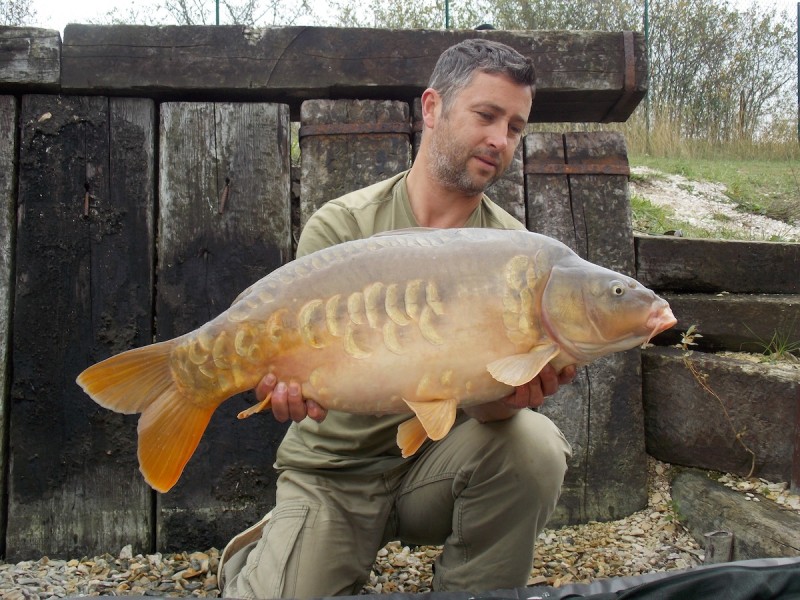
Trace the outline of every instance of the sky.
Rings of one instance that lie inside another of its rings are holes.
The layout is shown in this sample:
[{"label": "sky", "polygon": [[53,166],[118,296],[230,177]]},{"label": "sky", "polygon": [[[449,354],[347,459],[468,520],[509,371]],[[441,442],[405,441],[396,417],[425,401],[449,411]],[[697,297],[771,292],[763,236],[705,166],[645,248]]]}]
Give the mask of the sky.
[{"label": "sky", "polygon": [[[93,20],[98,20],[115,7],[124,12],[130,7],[135,7],[140,11],[158,3],[158,0],[82,0],[78,1],[60,0],[33,0],[33,6],[37,13],[36,26],[60,31],[63,39],[63,27],[68,23],[87,23]],[[736,4],[742,6],[749,6],[754,1],[760,5],[769,6],[776,4],[780,10],[787,10],[792,17],[797,14],[797,0],[737,0]],[[313,25],[314,23],[306,22],[297,24]]]}]

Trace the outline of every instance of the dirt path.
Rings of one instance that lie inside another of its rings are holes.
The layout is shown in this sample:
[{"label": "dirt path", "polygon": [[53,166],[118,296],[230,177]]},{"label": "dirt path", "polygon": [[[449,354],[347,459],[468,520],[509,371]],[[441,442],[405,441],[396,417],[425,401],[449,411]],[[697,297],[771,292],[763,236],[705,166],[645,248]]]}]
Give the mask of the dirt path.
[{"label": "dirt path", "polygon": [[680,175],[667,174],[642,166],[631,168],[632,173],[646,178],[630,181],[630,190],[655,205],[672,209],[676,219],[707,230],[720,233],[735,229],[741,233],[743,238],[758,241],[769,241],[776,236],[784,241],[800,242],[800,227],[792,225],[760,215],[740,212],[725,194],[725,186],[717,183],[692,181]]}]

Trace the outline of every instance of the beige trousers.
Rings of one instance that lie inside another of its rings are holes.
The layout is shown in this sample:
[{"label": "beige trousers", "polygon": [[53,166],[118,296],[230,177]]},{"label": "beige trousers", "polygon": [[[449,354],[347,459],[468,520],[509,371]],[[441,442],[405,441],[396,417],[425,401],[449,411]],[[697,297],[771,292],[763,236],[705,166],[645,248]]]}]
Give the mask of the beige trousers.
[{"label": "beige trousers", "polygon": [[300,598],[358,594],[368,576],[379,549],[389,541],[399,540],[408,545],[445,545],[434,566],[433,588],[437,591],[483,591],[527,585],[535,540],[557,503],[571,450],[560,430],[542,414],[526,410],[506,421],[484,424],[469,419],[456,426],[445,439],[427,448],[418,458],[385,475],[360,476],[336,472],[324,475],[285,470],[278,479],[276,506],[260,540],[236,553],[225,564],[226,598]]}]

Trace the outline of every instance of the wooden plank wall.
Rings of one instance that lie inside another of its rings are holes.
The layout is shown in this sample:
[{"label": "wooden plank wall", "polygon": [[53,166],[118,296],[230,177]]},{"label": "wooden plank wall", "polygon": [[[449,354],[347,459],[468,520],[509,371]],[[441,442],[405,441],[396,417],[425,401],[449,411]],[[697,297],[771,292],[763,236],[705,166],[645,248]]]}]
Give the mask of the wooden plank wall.
[{"label": "wooden plank wall", "polygon": [[[224,310],[242,290],[291,258],[289,130],[289,107],[275,104],[199,103],[168,103],[161,106],[159,186],[158,284],[156,292],[157,338],[168,339],[190,331]],[[237,413],[255,400],[252,392],[223,404],[214,416],[198,448],[177,486],[159,498],[157,546],[164,549],[223,547],[233,535],[262,517],[274,504],[275,485],[274,452],[286,428],[266,414],[243,421],[236,420]]]},{"label": "wooden plank wall", "polygon": [[[164,103],[157,125],[152,101],[95,97],[24,96],[22,106],[20,216],[16,252],[18,259],[11,404],[8,558],[99,553],[132,542],[136,551],[185,549],[224,545],[230,536],[257,519],[274,504],[273,454],[286,428],[263,414],[241,423],[234,415],[252,400],[250,393],[225,404],[217,413],[179,483],[168,494],[156,495],[144,484],[136,469],[135,418],[116,415],[94,405],[73,382],[82,368],[119,350],[183,334],[221,312],[241,290],[291,257],[289,110],[284,104]],[[643,474],[616,473],[615,453],[597,444],[605,438],[626,444],[601,410],[605,398],[590,381],[597,375],[587,374],[554,414],[578,450],[573,468],[577,476],[565,492],[563,521],[617,517],[644,493]],[[362,185],[386,177],[410,166],[410,133],[356,133],[335,133],[338,151],[333,156],[319,133],[302,137],[304,184],[312,207],[325,200],[319,190],[335,189],[329,198],[352,188],[354,172],[361,171]],[[565,207],[582,207],[569,219],[598,223],[618,218],[625,199],[624,178],[586,176],[583,195],[570,198],[568,185],[552,189],[550,201]],[[363,115],[362,126],[381,114],[408,121],[408,107],[401,103],[346,101],[324,106],[311,102],[303,126],[320,123],[319,114]],[[498,202],[524,216],[520,199],[523,166],[521,156],[495,194]],[[572,140],[601,154],[621,150],[606,139],[592,136]],[[531,222],[550,229],[555,215],[572,214],[572,210],[531,215]],[[155,135],[158,139],[158,210],[155,203]],[[536,196],[542,187],[529,175],[527,186]],[[607,265],[628,269],[618,258],[607,257]],[[576,397],[593,386],[591,403]],[[603,251],[595,247],[589,258],[602,262]],[[624,493],[611,487],[624,479]]]},{"label": "wooden plank wall", "polygon": [[139,548],[151,547],[151,493],[136,472],[135,419],[104,410],[90,401],[74,381],[84,367],[121,350],[151,342],[152,303],[153,103],[147,100],[31,95],[22,97],[15,288],[10,406],[7,557],[11,559],[46,554],[79,556],[102,548],[116,549],[130,542]]},{"label": "wooden plank wall", "polygon": [[[681,334],[694,325],[702,336],[694,339],[691,356],[672,348],[654,347],[643,352],[644,380],[645,437],[649,454],[666,462],[747,475],[750,471],[771,481],[788,481],[794,490],[800,490],[800,371],[764,360],[758,364],[712,353],[722,351],[764,353],[773,337],[790,343],[800,338],[800,244],[688,239],[643,236],[636,239],[638,275],[641,281],[667,297],[678,320],[676,327],[652,340],[660,346],[681,343]],[[702,380],[693,376],[687,366],[701,374]]]},{"label": "wooden plank wall", "polygon": [[[475,32],[413,32],[398,38],[397,32],[369,31],[354,44],[349,33],[320,27],[253,31],[238,27],[204,28],[97,27],[69,25],[63,58],[57,32],[0,27],[0,134],[0,428],[7,443],[0,444],[0,484],[7,493],[6,519],[0,521],[6,560],[113,552],[130,542],[138,552],[223,546],[230,536],[262,516],[274,503],[273,455],[285,429],[266,413],[239,423],[234,415],[254,399],[247,393],[221,407],[179,483],[168,494],[157,495],[144,484],[136,463],[136,416],[120,416],[95,406],[73,381],[83,368],[115,352],[187,332],[219,312],[246,286],[292,257],[292,232],[325,200],[406,169],[420,133],[408,111],[441,49]],[[703,350],[729,347],[788,325],[793,340],[798,337],[798,246],[638,238],[635,264],[629,214],[624,140],[615,134],[542,134],[529,135],[508,172],[489,194],[531,229],[559,238],[589,260],[632,274],[669,296],[679,318],[678,332],[696,321],[701,323]],[[646,501],[644,441],[656,430],[643,430],[639,352],[631,351],[596,362],[543,408],[564,431],[575,450],[561,502],[551,525],[615,518],[642,507]],[[646,90],[646,58],[641,34],[592,32],[482,32],[534,55],[540,80],[531,121],[625,120]],[[289,117],[301,118],[300,198],[291,199]],[[794,439],[777,441],[775,447],[794,449],[792,484],[800,486],[800,405],[796,406]],[[175,43],[188,36],[212,47]],[[42,95],[84,90],[89,96]],[[656,385],[645,401],[661,402]],[[671,344],[677,336],[671,331],[657,341]],[[426,49],[409,62],[409,48]],[[398,48],[389,60],[378,49]]]},{"label": "wooden plank wall", "polygon": [[[603,358],[581,369],[574,384],[565,387],[540,409],[561,427],[574,449],[561,499],[550,524],[556,524],[615,519],[646,506],[646,456],[644,451],[640,356],[637,349]],[[627,182],[627,153],[623,137],[613,132],[560,134],[546,133],[528,135],[525,139],[525,170],[529,229],[560,239],[587,260],[632,276],[636,273]]]},{"label": "wooden plank wall", "polygon": [[[16,190],[17,116],[18,112],[16,98],[7,96],[0,96],[0,490],[6,490],[6,466],[8,459],[6,448],[8,411],[5,400],[7,393],[8,380],[9,338],[13,291],[13,243],[15,194]],[[0,555],[4,552],[6,522],[4,518],[0,522]],[[0,511],[5,509],[4,503],[0,501]]]}]

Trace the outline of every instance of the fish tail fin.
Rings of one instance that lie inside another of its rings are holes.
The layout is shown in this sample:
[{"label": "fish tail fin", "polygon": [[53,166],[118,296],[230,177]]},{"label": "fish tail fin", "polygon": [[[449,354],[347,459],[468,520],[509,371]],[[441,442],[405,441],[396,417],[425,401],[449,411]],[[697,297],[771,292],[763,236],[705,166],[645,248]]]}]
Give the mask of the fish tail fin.
[{"label": "fish tail fin", "polygon": [[138,425],[138,454],[140,469],[147,483],[159,492],[166,492],[176,483],[189,459],[194,452],[218,404],[199,406],[185,397],[173,380],[169,358],[178,341],[170,340],[121,353],[88,368],[78,376],[77,382],[92,399],[103,407],[125,414],[141,413]]}]

